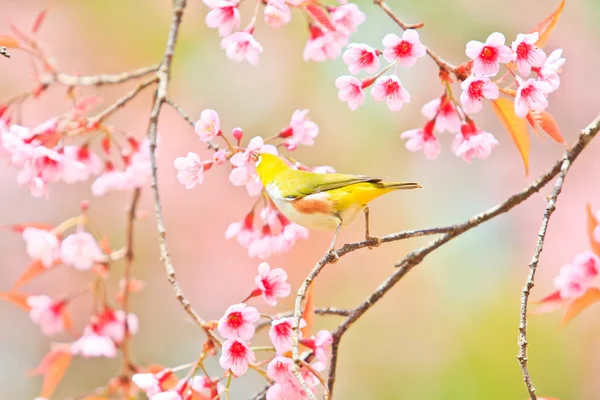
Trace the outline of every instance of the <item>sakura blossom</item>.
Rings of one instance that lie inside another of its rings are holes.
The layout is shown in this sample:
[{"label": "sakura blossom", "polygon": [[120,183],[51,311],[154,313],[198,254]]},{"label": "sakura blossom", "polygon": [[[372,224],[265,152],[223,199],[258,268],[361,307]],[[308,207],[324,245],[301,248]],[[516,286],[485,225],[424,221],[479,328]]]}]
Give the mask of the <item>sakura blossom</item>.
[{"label": "sakura blossom", "polygon": [[208,142],[217,136],[220,132],[220,120],[217,112],[211,109],[206,109],[201,112],[200,119],[194,124],[194,129],[199,138],[203,142]]},{"label": "sakura blossom", "polygon": [[597,277],[600,272],[600,258],[590,251],[586,251],[577,255],[576,255],[573,261],[573,264],[580,273],[583,279],[590,280],[590,281]]},{"label": "sakura blossom", "polygon": [[461,94],[460,99],[464,111],[470,114],[480,112],[483,105],[483,99],[497,99],[499,96],[499,90],[495,83],[491,82],[489,78],[485,77],[469,77],[460,84],[463,91]]},{"label": "sakura blossom", "polygon": [[253,323],[257,321],[261,317],[256,308],[250,307],[243,303],[239,304],[234,304],[227,309],[224,316],[219,321],[217,329],[222,336],[227,339],[232,339],[250,340],[254,334],[255,330]]},{"label": "sakura blossom", "polygon": [[348,69],[351,74],[358,74],[361,70],[365,70],[368,73],[372,74],[378,71],[380,64],[377,50],[365,44],[351,43],[343,54],[343,62],[348,65]]},{"label": "sakura blossom", "polygon": [[539,40],[539,32],[535,32],[531,34],[518,34],[516,40],[512,43],[513,59],[517,66],[517,68],[520,74],[525,77],[530,74],[532,67],[541,67],[546,62],[546,55],[543,50],[537,47],[535,43]]},{"label": "sakura blossom", "polygon": [[290,358],[281,356],[276,356],[269,363],[267,367],[267,374],[274,382],[282,384],[292,381],[292,383],[295,379],[291,371],[291,366],[293,365],[293,361]]},{"label": "sakura blossom", "polygon": [[265,6],[264,11],[264,18],[266,23],[270,25],[274,28],[280,28],[291,21],[291,11],[287,4],[285,0],[268,0]]},{"label": "sakura blossom", "polygon": [[116,347],[114,342],[110,337],[99,334],[93,325],[87,325],[82,336],[71,345],[71,353],[74,355],[80,355],[84,357],[97,357],[102,356],[112,358],[116,356]]},{"label": "sakura blossom", "polygon": [[213,28],[218,28],[219,34],[221,36],[228,36],[232,31],[240,26],[241,16],[239,10],[238,11],[239,0],[220,0],[216,2],[212,2],[214,6],[211,11],[207,13],[205,21],[208,27]]},{"label": "sakura blossom", "polygon": [[105,255],[99,246],[95,238],[90,233],[81,231],[70,235],[63,239],[60,246],[60,257],[64,264],[72,266],[76,269],[81,270],[89,270],[96,262],[101,262]]},{"label": "sakura blossom", "polygon": [[388,34],[384,37],[382,42],[385,48],[383,51],[384,58],[389,62],[397,61],[399,65],[406,67],[410,67],[416,64],[418,58],[423,57],[426,53],[426,48],[420,41],[418,32],[412,29],[408,29],[403,33],[402,38],[399,37],[395,34]]},{"label": "sakura blossom", "polygon": [[231,223],[228,227],[225,233],[226,239],[230,239],[235,237],[240,244],[245,247],[248,248],[253,241],[258,237],[259,233],[255,230],[253,225],[254,217],[254,213],[250,212],[242,221],[238,222]]},{"label": "sakura blossom", "polygon": [[64,156],[64,163],[65,167],[61,172],[61,179],[67,183],[73,183],[88,180],[91,175],[99,175],[102,171],[104,165],[99,157],[86,146],[66,146],[62,149]]},{"label": "sakura blossom", "polygon": [[281,298],[289,296],[291,289],[291,285],[286,282],[287,278],[287,274],[283,269],[279,268],[271,269],[268,263],[263,262],[258,265],[258,274],[255,278],[255,283],[260,290],[263,298],[268,305],[275,306],[277,303],[277,298]]},{"label": "sakura blossom", "polygon": [[291,381],[287,381],[286,383],[276,383],[271,386],[268,390],[266,394],[266,399],[269,400],[303,400],[307,398],[306,394],[303,389],[300,388]]},{"label": "sakura blossom", "polygon": [[40,295],[38,296],[28,296],[26,300],[27,304],[30,308],[29,314],[31,319],[34,323],[39,325],[41,330],[44,335],[49,336],[63,332],[65,328],[63,316],[63,308],[67,302],[63,301],[54,301],[49,297],[45,295]]},{"label": "sakura blossom", "polygon": [[325,31],[313,24],[310,29],[310,36],[304,48],[303,55],[304,60],[307,61],[311,60],[315,62],[322,62],[328,60],[335,60],[341,53],[342,47],[348,43],[347,36],[339,32],[329,31]]},{"label": "sakura blossom", "polygon": [[435,119],[435,130],[441,133],[446,131],[451,132],[459,132],[461,125],[461,118],[452,101],[448,97],[444,96],[441,98],[434,99],[424,105],[421,110],[422,114],[426,117],[431,120]]},{"label": "sakura blossom", "polygon": [[230,162],[235,168],[230,172],[229,179],[234,186],[245,186],[250,196],[254,196],[259,195],[262,189],[262,185],[257,176],[254,159],[252,157],[253,154],[267,153],[277,155],[278,153],[276,146],[265,144],[262,137],[256,136],[250,140],[248,146],[244,152],[238,152],[231,157]]},{"label": "sakura blossom", "polygon": [[537,111],[544,111],[548,106],[547,94],[553,90],[548,83],[532,79],[528,79],[528,80],[520,84],[517,90],[515,101],[515,111],[516,115],[522,118],[525,117],[530,110]]},{"label": "sakura blossom", "polygon": [[308,236],[308,230],[290,221],[276,209],[267,206],[260,211],[260,219],[263,224],[257,235],[248,246],[248,253],[250,257],[257,257],[261,259],[267,259],[273,254],[281,253],[289,251],[294,245],[297,239],[306,239]]},{"label": "sakura blossom", "polygon": [[251,33],[240,31],[241,32],[236,32],[222,39],[221,46],[226,52],[227,58],[236,62],[240,62],[245,59],[252,65],[256,66],[259,62],[259,56],[263,50],[262,46],[258,42]]},{"label": "sakura blossom", "polygon": [[352,33],[357,31],[358,25],[362,24],[366,19],[365,15],[356,4],[348,3],[333,7],[330,11],[330,15],[332,23],[335,26],[336,30],[348,36]]},{"label": "sakura blossom", "polygon": [[409,130],[401,134],[401,139],[408,139],[405,145],[408,151],[415,152],[419,150],[423,150],[425,155],[428,159],[435,159],[439,155],[441,150],[439,142],[433,133],[433,129],[435,125],[435,121],[429,121],[421,128]]},{"label": "sakura blossom", "polygon": [[[116,343],[120,343],[124,340],[125,334],[125,313],[121,310],[115,311],[108,309],[101,315],[97,330],[103,336],[109,337]],[[130,312],[127,316],[127,326],[129,334],[133,335],[137,333],[139,324],[137,316]]]},{"label": "sakura blossom", "polygon": [[584,294],[589,286],[589,282],[581,273],[581,269],[572,264],[568,264],[561,267],[559,274],[554,279],[554,285],[558,288],[561,299],[572,299],[580,297]]},{"label": "sakura blossom", "polygon": [[[212,161],[214,165],[222,165],[226,163],[227,161],[228,156],[229,152],[227,150],[221,149],[214,152],[213,155]],[[190,152],[189,154],[188,152],[188,158],[189,156]],[[204,167],[203,165],[203,169],[204,171]]]},{"label": "sakura blossom", "polygon": [[26,243],[27,251],[28,255],[33,259],[39,259],[43,265],[47,268],[51,267],[58,258],[59,256],[59,242],[56,234],[50,231],[32,227],[28,227],[23,230],[22,236]]},{"label": "sakura blossom", "polygon": [[221,367],[226,370],[230,370],[237,376],[243,376],[247,371],[248,365],[255,362],[255,356],[253,352],[245,341],[237,339],[227,339],[222,346],[222,353],[219,362]]},{"label": "sakura blossom", "polygon": [[341,76],[336,79],[335,83],[338,90],[338,96],[341,101],[348,102],[348,105],[351,110],[355,110],[359,107],[364,103],[365,96],[363,90],[363,83],[357,78],[353,76]]},{"label": "sakura blossom", "polygon": [[285,146],[290,151],[295,148],[300,144],[310,146],[314,145],[314,139],[318,136],[319,130],[318,125],[308,118],[307,115],[310,110],[296,110],[291,117],[290,125],[279,133],[279,137],[285,138]]},{"label": "sakura blossom", "polygon": [[[291,339],[293,322],[293,318],[283,318],[271,321],[271,326],[269,332],[269,337],[275,348],[278,354],[282,354],[286,352],[291,350],[292,344]],[[300,321],[299,327],[302,328],[306,326],[306,322],[303,318]]]},{"label": "sakura blossom", "polygon": [[132,376],[132,380],[134,384],[140,388],[150,398],[155,395],[163,391],[159,378],[156,374],[148,373],[137,373]]},{"label": "sakura blossom", "polygon": [[458,156],[463,158],[469,164],[475,156],[475,158],[486,159],[491,153],[493,147],[499,144],[499,143],[491,133],[484,131],[472,124],[467,123],[467,124],[462,125],[461,132],[457,134],[452,146],[452,151]]},{"label": "sakura blossom", "polygon": [[473,60],[473,66],[472,71],[475,76],[495,76],[499,71],[500,63],[507,63],[512,61],[512,52],[510,48],[505,45],[505,38],[503,34],[498,32],[491,33],[484,43],[473,40],[468,42],[466,46],[466,55]]},{"label": "sakura blossom", "polygon": [[174,167],[178,170],[177,174],[177,178],[179,182],[185,185],[186,189],[191,189],[197,185],[202,184],[204,180],[204,166],[198,154],[189,151],[186,157],[177,157],[174,162]]},{"label": "sakura blossom", "polygon": [[215,377],[209,378],[205,376],[194,376],[191,381],[191,388],[195,391],[201,394],[208,396],[212,399],[218,394],[222,394],[225,390],[225,386],[219,382],[219,377]]},{"label": "sakura blossom", "polygon": [[552,52],[547,58],[543,65],[540,68],[534,67],[531,69],[538,73],[537,74],[540,81],[547,83],[550,87],[552,92],[556,91],[560,85],[560,80],[559,73],[566,60],[562,56],[562,49],[557,49]]},{"label": "sakura blossom", "polygon": [[171,389],[164,392],[161,392],[156,394],[149,399],[151,400],[181,400],[183,399],[182,394],[177,390],[175,389]]},{"label": "sakura blossom", "polygon": [[391,111],[397,111],[401,110],[404,103],[410,102],[411,98],[409,93],[404,88],[401,83],[399,78],[395,75],[391,75],[389,76],[383,76],[377,79],[371,90],[371,94],[374,100],[380,102],[385,101]]}]

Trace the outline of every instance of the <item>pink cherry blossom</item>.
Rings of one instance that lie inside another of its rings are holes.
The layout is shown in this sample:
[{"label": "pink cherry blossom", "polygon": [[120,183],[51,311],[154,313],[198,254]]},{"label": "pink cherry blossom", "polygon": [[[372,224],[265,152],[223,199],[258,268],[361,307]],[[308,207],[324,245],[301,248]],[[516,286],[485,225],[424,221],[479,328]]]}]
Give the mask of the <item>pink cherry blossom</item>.
[{"label": "pink cherry blossom", "polygon": [[498,145],[498,142],[493,135],[480,129],[473,124],[466,123],[462,125],[460,134],[458,133],[452,145],[452,151],[458,156],[463,158],[467,163],[471,162],[473,157],[483,159],[487,158],[490,154],[494,146]]},{"label": "pink cherry blossom", "polygon": [[191,381],[191,388],[195,391],[203,395],[209,396],[210,399],[216,398],[216,395],[219,394],[219,395],[225,391],[225,386],[219,382],[219,377],[215,377],[209,378],[205,376],[194,376]]},{"label": "pink cherry blossom", "polygon": [[311,339],[301,339],[301,343],[314,351],[315,357],[317,361],[314,366],[316,370],[321,370],[325,369],[329,358],[331,354],[331,345],[333,342],[333,338],[330,332],[326,330],[320,330],[316,336],[312,336]]},{"label": "pink cherry blossom", "polygon": [[265,6],[264,11],[264,16],[265,22],[275,28],[280,28],[291,21],[291,11],[287,4],[286,4],[285,0],[268,0]]},{"label": "pink cherry blossom", "polygon": [[302,388],[297,385],[292,381],[289,381],[285,383],[276,383],[271,386],[268,390],[266,394],[266,400],[304,400],[308,398],[306,394]]},{"label": "pink cherry blossom", "polygon": [[174,167],[178,170],[177,177],[179,182],[185,185],[186,189],[191,189],[198,184],[202,184],[204,180],[203,170],[204,172],[204,166],[198,154],[189,151],[186,157],[177,157],[174,162]]},{"label": "pink cherry blossom", "polygon": [[412,29],[408,29],[403,34],[401,38],[394,34],[387,34],[382,41],[385,48],[383,51],[384,58],[389,62],[398,61],[399,65],[406,67],[410,67],[416,64],[418,58],[423,57],[426,53],[426,49],[420,41],[418,32]]},{"label": "pink cherry blossom", "polygon": [[234,304],[227,309],[224,316],[219,320],[218,327],[219,334],[227,339],[233,339],[250,340],[254,334],[255,330],[253,323],[257,321],[261,317],[256,308],[250,307],[243,303],[239,304]]},{"label": "pink cherry blossom", "polygon": [[205,21],[208,27],[213,28],[218,28],[219,34],[221,36],[228,36],[234,29],[239,28],[241,17],[239,10],[238,11],[239,0],[220,0],[215,3],[215,7],[206,15],[206,19]]},{"label": "pink cherry blossom", "polygon": [[259,62],[259,56],[263,50],[262,46],[256,40],[253,35],[247,32],[239,31],[241,32],[236,32],[222,39],[221,44],[221,48],[225,50],[228,59],[239,63],[245,59],[252,65],[256,66]]},{"label": "pink cherry blossom", "polygon": [[[271,321],[271,326],[269,332],[269,337],[275,348],[278,354],[283,354],[286,352],[291,350],[292,346],[292,334],[293,318],[289,317]],[[306,323],[304,319],[300,319],[300,328],[306,327]]]},{"label": "pink cherry blossom", "polygon": [[99,175],[102,171],[104,165],[102,161],[95,153],[91,152],[87,146],[65,146],[63,149],[64,158],[63,158],[65,167],[61,172],[61,179],[67,183],[72,183],[82,181],[86,181],[92,175]]},{"label": "pink cherry blossom", "polygon": [[461,83],[462,92],[460,98],[464,111],[470,114],[480,112],[483,105],[483,99],[497,99],[499,96],[499,90],[495,83],[491,82],[489,78],[485,77],[469,77]]},{"label": "pink cherry blossom", "polygon": [[[17,181],[20,186],[25,186],[29,188],[31,194],[36,197],[48,196],[48,183],[52,183],[60,180],[64,162],[63,155],[52,149],[47,148],[43,146],[35,146],[23,144],[19,147],[23,151],[20,155],[22,159],[18,161],[22,169],[17,176]],[[13,155],[13,163],[17,162]],[[86,168],[80,164],[80,169]]]},{"label": "pink cherry blossom", "polygon": [[116,345],[110,337],[101,335],[97,332],[93,325],[87,325],[82,336],[71,345],[71,353],[74,355],[80,355],[84,357],[97,357],[102,356],[111,358],[116,356]]},{"label": "pink cherry blossom", "polygon": [[303,57],[305,61],[311,60],[317,62],[322,62],[328,60],[335,60],[341,53],[342,47],[348,43],[347,36],[339,32],[329,31],[324,31],[316,25],[312,25],[310,29],[310,35],[303,52]]},{"label": "pink cherry blossom", "polygon": [[261,193],[262,185],[256,173],[255,161],[252,157],[253,154],[265,153],[277,155],[278,153],[277,149],[274,145],[265,144],[262,137],[257,136],[251,139],[246,150],[233,155],[230,160],[231,164],[235,167],[229,175],[229,179],[234,186],[245,186],[250,196],[255,196]]},{"label": "pink cherry blossom", "polygon": [[573,264],[565,264],[560,270],[559,274],[554,279],[554,284],[558,289],[562,299],[572,299],[580,297],[586,292],[589,286],[589,281],[582,273],[582,269]]},{"label": "pink cherry blossom", "polygon": [[161,381],[161,377],[166,377],[165,371],[169,371],[168,373],[170,376],[170,370],[166,370],[158,374],[146,373],[138,373],[133,375],[132,378],[133,383],[137,386],[150,398],[155,395],[163,391]]},{"label": "pink cherry blossom", "polygon": [[547,58],[542,67],[538,68],[534,67],[531,68],[536,71],[538,75],[538,79],[543,82],[549,84],[552,92],[557,90],[560,85],[560,79],[559,74],[561,71],[561,69],[565,62],[565,58],[562,57],[562,49],[557,49],[550,54]]},{"label": "pink cherry blossom", "polygon": [[267,373],[270,378],[277,383],[282,384],[296,380],[292,373],[291,368],[293,362],[290,358],[281,356],[276,356],[269,363],[267,367]]},{"label": "pink cherry blossom", "polygon": [[310,146],[314,145],[314,139],[318,136],[319,130],[319,126],[307,117],[309,110],[296,110],[291,117],[290,125],[280,132],[279,136],[285,139],[285,145],[288,150],[295,149],[300,144]]},{"label": "pink cherry blossom", "polygon": [[291,289],[291,285],[286,282],[287,278],[287,274],[282,268],[276,268],[271,270],[269,264],[265,262],[261,262],[258,267],[258,274],[255,278],[255,282],[258,288],[261,291],[263,298],[268,305],[275,306],[277,303],[277,298],[283,298],[289,296]]},{"label": "pink cherry blossom", "polygon": [[[125,334],[125,313],[121,310],[115,311],[108,309],[100,315],[97,329],[99,334],[111,338],[116,343],[120,343],[124,340]],[[137,333],[139,324],[137,316],[133,313],[129,313],[127,319],[128,334],[133,335]]]},{"label": "pink cherry blossom", "polygon": [[164,392],[158,393],[152,396],[149,400],[183,400],[182,394],[177,390],[175,389],[171,389]]},{"label": "pink cherry blossom", "polygon": [[529,79],[519,85],[515,99],[515,111],[516,115],[522,118],[526,116],[529,110],[542,111],[548,107],[548,101],[546,97],[547,95],[552,89],[548,83],[531,79]]},{"label": "pink cherry blossom", "polygon": [[355,110],[364,103],[365,96],[363,90],[363,83],[357,78],[353,76],[341,76],[336,79],[335,83],[338,90],[338,96],[341,101],[348,102],[348,105],[351,110]]},{"label": "pink cherry blossom", "polygon": [[439,142],[433,133],[433,129],[436,121],[431,120],[426,123],[424,127],[416,129],[409,130],[401,134],[401,138],[408,139],[405,145],[407,149],[412,152],[415,152],[419,150],[424,150],[424,153],[427,158],[433,160],[439,155],[441,150]]},{"label": "pink cherry blossom", "polygon": [[498,32],[494,32],[488,36],[485,43],[477,41],[469,41],[466,46],[466,55],[474,61],[472,71],[475,76],[495,76],[499,71],[500,63],[507,63],[512,61],[512,53],[509,47],[505,45],[505,38],[503,34]]},{"label": "pink cherry blossom", "polygon": [[346,4],[343,4],[330,10],[331,23],[335,26],[336,30],[348,36],[352,33],[357,31],[357,26],[365,22],[366,17],[356,4],[350,3]]},{"label": "pink cherry blossom", "polygon": [[260,233],[248,247],[248,252],[250,257],[257,257],[261,259],[266,259],[273,254],[289,251],[294,245],[297,239],[306,239],[308,236],[308,230],[290,221],[275,208],[268,207],[261,209],[260,218],[263,224]]},{"label": "pink cherry blossom", "polygon": [[243,376],[247,371],[249,363],[255,363],[255,355],[246,342],[238,339],[233,340],[229,339],[223,343],[221,356],[219,359],[220,366],[226,370],[230,370],[237,376]]},{"label": "pink cherry blossom", "polygon": [[600,272],[600,258],[590,251],[586,251],[577,255],[576,255],[573,261],[573,265],[579,270],[582,277],[587,280],[592,280],[597,277]]},{"label": "pink cherry blossom", "polygon": [[434,99],[424,105],[421,110],[422,114],[429,119],[435,119],[435,130],[441,133],[446,131],[451,132],[460,132],[461,119],[452,101],[445,96]]},{"label": "pink cherry blossom", "polygon": [[214,152],[213,155],[212,161],[214,165],[222,165],[226,163],[227,161],[228,155],[230,154],[227,150],[221,149]]},{"label": "pink cherry blossom", "polygon": [[37,296],[28,296],[26,300],[27,304],[30,308],[29,316],[34,323],[39,325],[43,334],[49,336],[63,332],[65,328],[62,311],[66,303],[65,301],[54,301],[49,297],[45,295],[41,295]]},{"label": "pink cherry blossom", "polygon": [[202,142],[208,142],[217,136],[220,132],[220,120],[217,112],[211,109],[206,109],[202,111],[202,112],[199,120],[195,123],[194,128],[196,133],[199,137]]},{"label": "pink cherry blossom", "polygon": [[39,259],[46,268],[51,267],[59,256],[59,242],[55,233],[46,230],[30,227],[24,229],[22,236],[26,243],[28,255],[33,259]]},{"label": "pink cherry blossom", "polygon": [[99,262],[104,258],[104,254],[94,237],[89,232],[77,232],[66,237],[62,242],[60,248],[60,256],[64,264],[72,266],[79,270],[89,270],[95,263]]},{"label": "pink cherry blossom", "polygon": [[348,65],[348,69],[351,74],[357,74],[363,69],[368,73],[372,74],[378,71],[380,65],[377,50],[365,44],[351,43],[343,55],[343,62]]},{"label": "pink cherry blossom", "polygon": [[411,98],[409,93],[404,88],[396,75],[391,75],[389,76],[383,76],[377,79],[371,90],[371,94],[374,100],[380,102],[385,101],[391,111],[398,111],[402,109],[404,103],[410,102]]},{"label": "pink cherry blossom", "polygon": [[546,60],[546,55],[542,49],[538,48],[535,44],[539,38],[538,31],[531,34],[518,34],[516,40],[512,43],[513,59],[517,66],[519,73],[523,76],[527,76],[530,74],[532,67],[541,67]]},{"label": "pink cherry blossom", "polygon": [[230,239],[235,237],[240,244],[245,247],[248,248],[253,241],[258,237],[259,233],[255,230],[253,225],[254,217],[254,213],[250,212],[242,221],[238,222],[231,223],[228,227],[225,234],[226,239]]}]

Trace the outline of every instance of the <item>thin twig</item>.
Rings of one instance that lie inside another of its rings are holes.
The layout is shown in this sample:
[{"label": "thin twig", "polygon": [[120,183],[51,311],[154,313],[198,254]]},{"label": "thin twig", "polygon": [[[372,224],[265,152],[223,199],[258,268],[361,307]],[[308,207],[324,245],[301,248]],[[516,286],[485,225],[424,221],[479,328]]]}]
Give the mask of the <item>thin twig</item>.
[{"label": "thin twig", "polygon": [[519,332],[519,337],[518,344],[520,349],[517,358],[520,364],[527,389],[531,400],[537,400],[535,388],[530,377],[527,364],[528,360],[527,353],[527,316],[528,300],[530,292],[534,285],[534,280],[537,267],[539,262],[539,258],[542,251],[549,221],[552,214],[556,208],[556,201],[561,192],[565,177],[570,167],[571,162],[568,158],[563,160],[559,175],[555,182],[551,196],[549,198],[547,206],[545,210],[536,245],[535,250],[529,265],[529,272],[526,283],[522,291],[521,302]]},{"label": "thin twig", "polygon": [[87,76],[80,76],[63,73],[50,74],[41,78],[39,83],[43,85],[49,85],[54,83],[58,83],[63,85],[72,87],[77,86],[97,86],[118,84],[157,72],[159,65],[153,65],[117,74],[103,74]]},{"label": "thin twig", "polygon": [[[320,315],[331,315],[346,316],[350,315],[351,310],[332,307],[324,308],[315,309],[315,314]],[[255,327],[255,330],[258,331],[262,329],[267,326],[271,326],[271,320],[260,321]],[[290,317],[294,315],[294,311],[288,311],[290,312],[281,313],[274,316],[274,319],[278,319]]]}]

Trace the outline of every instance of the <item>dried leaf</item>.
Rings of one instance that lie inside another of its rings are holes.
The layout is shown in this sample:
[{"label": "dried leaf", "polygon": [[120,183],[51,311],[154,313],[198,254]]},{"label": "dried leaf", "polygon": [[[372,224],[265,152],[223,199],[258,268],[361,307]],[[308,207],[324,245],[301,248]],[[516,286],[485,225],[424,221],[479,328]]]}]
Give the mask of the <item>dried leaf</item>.
[{"label": "dried leaf", "polygon": [[22,274],[13,285],[10,290],[13,291],[20,287],[29,281],[39,276],[50,269],[45,267],[42,262],[38,259],[32,261]]},{"label": "dried leaf", "polygon": [[558,125],[553,116],[549,113],[545,111],[530,111],[527,116],[529,121],[529,115],[552,139],[561,144],[565,144],[565,141],[559,129]]},{"label": "dried leaf", "polygon": [[0,35],[0,46],[8,48],[20,48],[19,43],[14,37],[7,35]]},{"label": "dried leaf", "polygon": [[600,290],[597,288],[589,288],[584,295],[574,300],[568,307],[565,311],[561,324],[564,326],[570,321],[586,309],[593,304],[600,301]]},{"label": "dried leaf", "polygon": [[524,164],[526,175],[528,175],[529,169],[529,154],[530,142],[527,130],[527,123],[525,119],[519,117],[515,114],[513,101],[505,98],[501,98],[492,101],[492,109],[505,128],[509,133],[521,155]]},{"label": "dried leaf", "polygon": [[591,249],[596,255],[600,256],[600,243],[594,239],[594,232],[599,223],[594,214],[592,210],[592,207],[590,203],[588,203],[586,208],[587,214],[587,223],[588,235]]},{"label": "dried leaf", "polygon": [[305,4],[305,8],[308,13],[320,24],[324,27],[331,31],[336,31],[335,27],[331,21],[328,15],[322,7],[316,4],[312,3],[307,3],[309,4]]},{"label": "dried leaf", "polygon": [[556,10],[537,25],[530,33],[537,32],[539,33],[539,38],[535,45],[541,48],[545,45],[556,25],[563,11],[565,4],[565,0],[562,0]]},{"label": "dried leaf", "polygon": [[63,377],[67,369],[71,362],[73,357],[69,351],[55,351],[54,356],[47,365],[47,367],[43,374],[44,374],[43,382],[40,396],[46,398],[50,398]]},{"label": "dried leaf", "polygon": [[34,21],[34,23],[32,27],[32,33],[36,33],[38,31],[46,16],[48,9],[43,9],[36,17]]},{"label": "dried leaf", "polygon": [[302,336],[305,338],[310,338],[313,329],[315,317],[315,309],[313,293],[314,283],[309,286],[305,304],[302,316],[306,323],[305,327],[301,329]]},{"label": "dried leaf", "polygon": [[29,295],[23,293],[15,292],[9,292],[0,293],[0,298],[10,302],[28,311],[30,310],[30,307],[27,303],[27,299]]}]

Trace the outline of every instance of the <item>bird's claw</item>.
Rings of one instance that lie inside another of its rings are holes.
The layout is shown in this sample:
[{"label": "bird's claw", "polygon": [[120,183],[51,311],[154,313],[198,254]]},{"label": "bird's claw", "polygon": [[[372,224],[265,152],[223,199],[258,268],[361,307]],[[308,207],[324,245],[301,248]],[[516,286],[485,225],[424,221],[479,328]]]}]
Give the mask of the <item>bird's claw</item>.
[{"label": "bird's claw", "polygon": [[375,244],[369,245],[368,248],[372,250],[374,248],[381,246],[382,242],[382,239],[378,237],[376,237],[366,236],[365,240],[369,242],[374,241],[375,241]]}]

